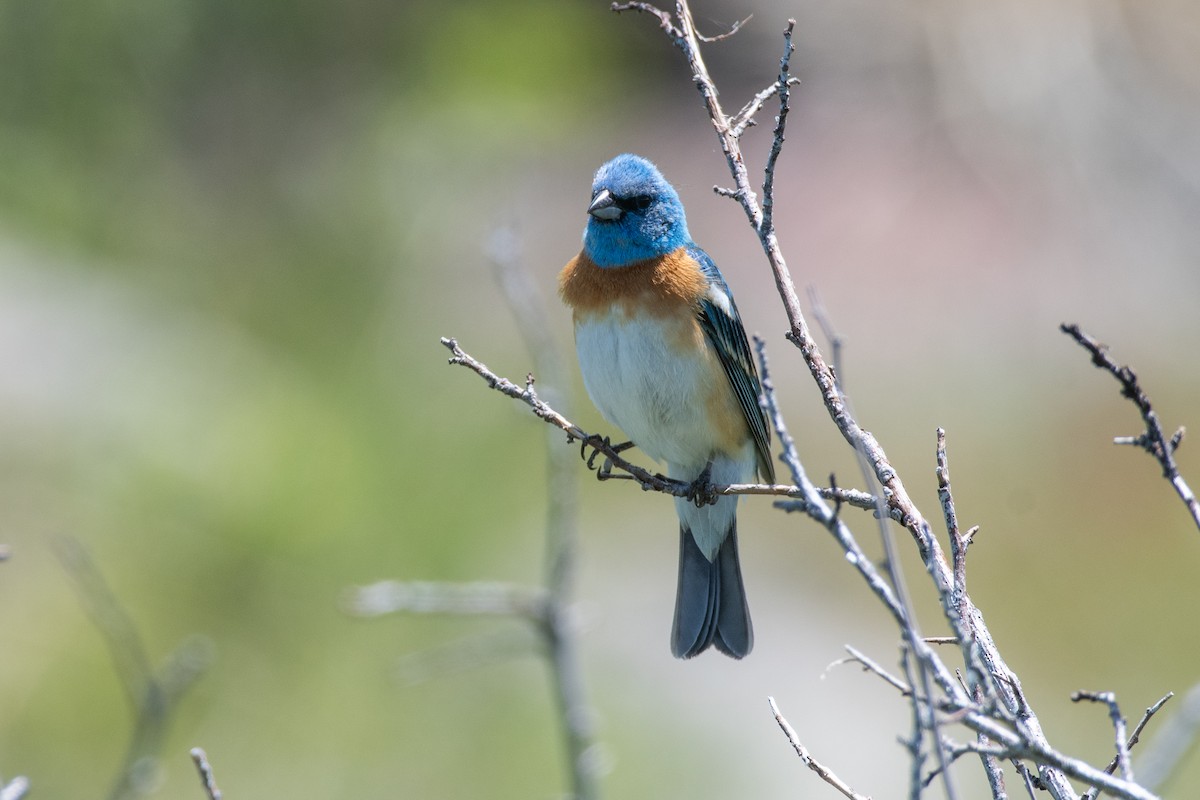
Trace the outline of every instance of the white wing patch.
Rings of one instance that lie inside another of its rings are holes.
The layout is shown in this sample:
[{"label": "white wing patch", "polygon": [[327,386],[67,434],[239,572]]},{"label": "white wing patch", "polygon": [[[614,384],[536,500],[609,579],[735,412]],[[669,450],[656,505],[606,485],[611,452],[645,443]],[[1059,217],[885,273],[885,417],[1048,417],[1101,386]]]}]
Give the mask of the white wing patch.
[{"label": "white wing patch", "polygon": [[710,283],[707,294],[707,299],[723,312],[727,317],[733,317],[733,313],[729,295],[714,283]]}]

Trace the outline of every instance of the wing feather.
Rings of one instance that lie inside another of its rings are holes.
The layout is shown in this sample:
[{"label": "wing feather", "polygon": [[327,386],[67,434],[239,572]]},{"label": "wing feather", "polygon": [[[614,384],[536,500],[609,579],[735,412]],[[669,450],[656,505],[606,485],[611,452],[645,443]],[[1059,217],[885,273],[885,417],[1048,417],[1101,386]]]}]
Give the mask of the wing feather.
[{"label": "wing feather", "polygon": [[709,295],[701,299],[699,307],[699,324],[717,353],[724,371],[736,395],[755,443],[760,475],[770,483],[774,483],[774,471],[770,448],[770,426],[765,412],[760,406],[761,382],[753,359],[745,330],[731,292],[711,258],[701,248],[688,247],[688,254],[694,258],[709,280],[711,288]]}]

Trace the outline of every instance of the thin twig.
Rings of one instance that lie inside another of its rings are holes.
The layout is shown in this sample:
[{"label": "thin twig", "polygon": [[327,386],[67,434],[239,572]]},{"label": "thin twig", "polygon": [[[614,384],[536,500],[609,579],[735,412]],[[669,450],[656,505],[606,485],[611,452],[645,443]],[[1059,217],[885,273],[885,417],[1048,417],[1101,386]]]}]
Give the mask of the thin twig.
[{"label": "thin twig", "polygon": [[840,792],[843,796],[852,800],[870,800],[869,796],[859,794],[830,770],[811,756],[799,739],[795,731],[782,714],[773,697],[768,697],[769,704],[776,721],[802,762],[828,784]]},{"label": "thin twig", "polygon": [[1116,758],[1123,778],[1130,782],[1134,781],[1132,767],[1129,756],[1129,746],[1127,740],[1126,722],[1120,711],[1119,706],[1114,693],[1109,691],[1103,692],[1094,692],[1082,690],[1074,692],[1071,696],[1072,702],[1088,701],[1105,704],[1108,708],[1115,735]]},{"label": "thin twig", "polygon": [[912,695],[910,685],[882,668],[879,664],[851,645],[845,645],[845,650],[850,654],[848,658],[839,659],[831,664],[827,669],[846,663],[857,663],[866,671],[876,675],[895,688],[904,696]]},{"label": "thin twig", "polygon": [[[1127,743],[1127,747],[1130,751],[1140,740],[1140,735],[1153,716],[1174,696],[1174,692],[1169,692],[1152,705],[1145,709],[1143,716],[1134,729]],[[1120,757],[1118,753],[1103,770],[1109,774],[1114,774],[1119,765]],[[1101,791],[1094,787],[1082,796],[1081,800],[1095,800]]]},{"label": "thin twig", "polygon": [[683,36],[682,32],[673,24],[670,13],[660,9],[648,2],[613,2],[609,10],[618,13],[626,11],[636,11],[648,14],[657,18],[663,31],[679,46]]},{"label": "thin twig", "polygon": [[[974,613],[967,590],[966,563],[968,549],[979,526],[973,527],[963,534],[960,528],[951,484],[945,430],[939,427],[936,431],[936,476],[939,498],[942,507],[951,548],[952,572],[952,586],[950,598],[952,610],[958,617],[960,634],[957,639],[967,671],[967,690],[976,696],[978,703],[995,688],[986,681],[987,669],[976,641],[972,638],[963,638],[963,634],[972,635],[976,629],[970,622]],[[994,771],[994,766],[984,763],[985,771],[991,775]]]},{"label": "thin twig", "polygon": [[216,784],[214,775],[205,751],[201,748],[195,747],[190,750],[190,754],[199,774],[202,784],[209,800],[221,800],[223,795]]},{"label": "thin twig", "polygon": [[936,473],[939,497],[942,506],[951,548],[953,576],[954,605],[960,616],[965,612],[966,584],[966,548],[960,531],[950,482],[946,444],[945,430],[939,427],[936,432],[937,445],[936,450]]},{"label": "thin twig", "polygon": [[733,23],[729,30],[724,33],[711,36],[698,35],[698,38],[705,43],[712,43],[724,40],[729,38],[736,34],[747,22],[749,22],[753,15],[749,15],[741,20]]},{"label": "thin twig", "polygon": [[[730,131],[733,136],[740,138],[748,128],[756,125],[755,116],[770,98],[775,96],[779,92],[780,84],[775,82],[759,92],[738,112],[730,120]],[[799,78],[789,76],[786,86],[794,86],[800,83]],[[720,189],[716,189],[718,194],[730,195]]]},{"label": "thin twig", "polygon": [[1158,727],[1156,733],[1142,749],[1139,760],[1139,773],[1143,782],[1149,787],[1156,788],[1165,785],[1177,771],[1187,755],[1193,751],[1200,733],[1200,684],[1195,684],[1187,691],[1178,703],[1174,713],[1168,716]]},{"label": "thin twig", "polygon": [[1036,789],[1034,778],[1027,766],[1022,762],[1014,758],[1012,762],[1015,768],[1022,779],[1023,785],[1031,800],[1037,800]]},{"label": "thin twig", "polygon": [[[943,737],[941,748],[947,755],[947,765],[952,764],[964,755],[973,754],[979,755],[982,759],[994,761],[999,758],[1006,758],[1011,754],[1006,749],[977,740],[972,743],[959,743]],[[945,768],[940,765],[930,771],[921,781],[922,788],[928,788],[941,774]],[[999,795],[993,790],[993,799],[1005,797],[1002,781]]]},{"label": "thin twig", "polygon": [[588,433],[555,410],[537,395],[531,378],[527,380],[523,390],[513,382],[494,373],[484,364],[461,349],[454,338],[444,337],[439,341],[453,353],[449,364],[464,366],[479,375],[491,388],[528,404],[536,416],[566,432],[569,442],[577,440],[585,442],[585,446],[604,455],[608,464],[629,474],[645,489],[651,489],[678,496],[687,496],[687,484],[655,474],[633,464],[622,457],[619,450],[600,437]]},{"label": "thin twig", "polygon": [[786,121],[789,110],[790,88],[791,84],[789,75],[790,61],[794,48],[792,37],[795,25],[795,19],[789,19],[783,33],[784,43],[784,52],[780,59],[780,72],[776,83],[779,108],[770,148],[764,170],[762,216],[762,229],[768,236],[774,236],[773,212],[774,208],[774,182],[777,163],[785,140]]},{"label": "thin twig", "polygon": [[1123,437],[1116,439],[1116,443],[1131,443],[1139,445],[1157,460],[1163,471],[1163,475],[1171,484],[1188,509],[1196,525],[1200,529],[1200,501],[1181,475],[1174,458],[1174,452],[1182,441],[1184,432],[1182,428],[1168,439],[1149,398],[1142,389],[1132,368],[1118,364],[1109,356],[1107,347],[1081,330],[1077,324],[1064,324],[1059,328],[1090,353],[1095,366],[1110,373],[1120,383],[1122,396],[1128,398],[1138,408],[1146,427],[1144,433],[1137,437]]}]

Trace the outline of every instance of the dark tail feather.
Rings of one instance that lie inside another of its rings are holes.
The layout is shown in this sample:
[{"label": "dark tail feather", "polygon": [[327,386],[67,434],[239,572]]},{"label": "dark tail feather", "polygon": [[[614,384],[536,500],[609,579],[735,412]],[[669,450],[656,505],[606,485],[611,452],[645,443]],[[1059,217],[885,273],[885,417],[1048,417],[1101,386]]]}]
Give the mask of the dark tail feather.
[{"label": "dark tail feather", "polygon": [[710,562],[700,550],[689,530],[681,526],[679,570],[675,615],[671,641],[673,654],[678,658],[692,658],[712,645],[725,654],[740,659],[749,653],[753,645],[753,634],[739,563],[735,523],[719,550],[715,562]]}]

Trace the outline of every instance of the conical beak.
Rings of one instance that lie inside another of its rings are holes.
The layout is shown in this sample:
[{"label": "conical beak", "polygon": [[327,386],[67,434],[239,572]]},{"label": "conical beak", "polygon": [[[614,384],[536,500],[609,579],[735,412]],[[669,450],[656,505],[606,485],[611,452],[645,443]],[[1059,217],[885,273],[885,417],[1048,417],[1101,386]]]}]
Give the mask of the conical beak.
[{"label": "conical beak", "polygon": [[610,191],[605,188],[596,193],[587,209],[587,213],[598,219],[611,221],[619,218],[623,212],[616,204],[615,199]]}]

